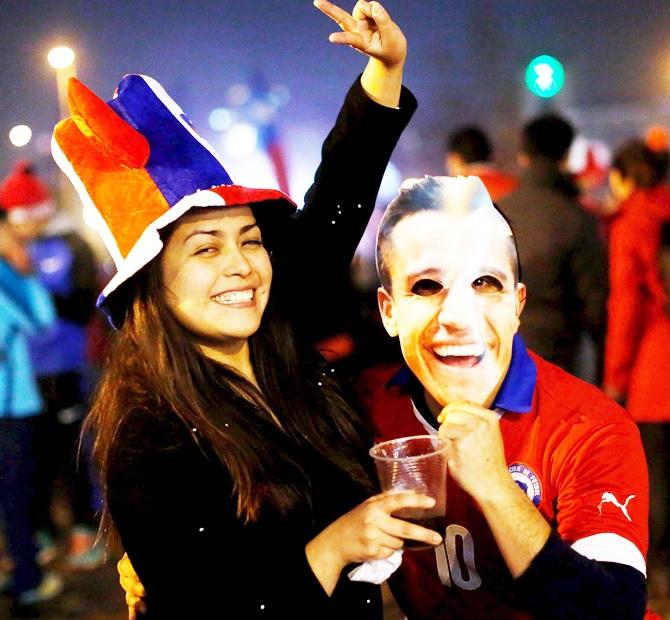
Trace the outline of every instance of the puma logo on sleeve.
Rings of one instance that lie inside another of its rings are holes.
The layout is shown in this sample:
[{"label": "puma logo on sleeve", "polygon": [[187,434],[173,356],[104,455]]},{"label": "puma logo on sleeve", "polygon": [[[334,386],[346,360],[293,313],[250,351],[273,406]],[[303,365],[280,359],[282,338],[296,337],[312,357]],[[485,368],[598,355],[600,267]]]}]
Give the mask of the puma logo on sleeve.
[{"label": "puma logo on sleeve", "polygon": [[604,492],[602,495],[601,500],[598,506],[598,510],[600,515],[602,515],[602,505],[606,503],[611,503],[620,509],[627,520],[633,522],[628,512],[627,507],[629,502],[637,496],[635,495],[629,495],[623,504],[621,504],[613,493],[609,492]]}]

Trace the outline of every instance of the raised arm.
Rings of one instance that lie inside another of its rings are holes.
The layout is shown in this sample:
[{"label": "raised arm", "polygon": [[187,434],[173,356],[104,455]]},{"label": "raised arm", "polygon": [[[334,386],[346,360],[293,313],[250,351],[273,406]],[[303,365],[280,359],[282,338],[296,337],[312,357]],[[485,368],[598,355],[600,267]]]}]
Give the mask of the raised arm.
[{"label": "raised arm", "polygon": [[[352,45],[356,50],[371,56],[362,78],[357,79],[349,91],[335,123],[322,147],[322,161],[316,172],[313,184],[305,196],[305,206],[299,213],[282,249],[275,254],[277,262],[284,261],[285,272],[291,276],[273,291],[276,296],[286,294],[292,319],[309,341],[324,336],[324,327],[336,323],[342,316],[333,303],[333,299],[342,300],[338,292],[346,289],[351,261],[373,211],[383,175],[396,143],[416,108],[416,101],[410,92],[400,85],[406,49],[404,36],[379,3],[359,2],[351,15],[323,0],[317,0],[317,6],[341,25],[344,31],[330,36],[338,44]],[[354,18],[365,14],[372,16],[358,20]],[[304,295],[306,286],[310,288],[310,295]],[[328,315],[329,308],[336,315]]]},{"label": "raised arm", "polygon": [[380,4],[358,1],[351,15],[326,0],[316,0],[315,5],[339,24],[343,31],[329,36],[334,43],[349,45],[370,58],[363,74],[350,89],[334,126],[324,142],[321,162],[312,185],[305,196],[305,206],[299,217],[300,224],[292,241],[293,259],[340,273],[350,262],[373,210],[381,181],[392,152],[416,105],[415,97],[401,87],[402,71],[406,54],[405,37]]},{"label": "raised arm", "polygon": [[402,32],[379,2],[359,0],[350,14],[327,0],[314,0],[314,5],[338,24],[343,31],[331,34],[329,39],[332,43],[350,46],[354,49],[370,57],[361,79],[361,83],[367,95],[379,104],[389,107],[398,107],[400,100],[403,68],[407,50],[406,40]]}]

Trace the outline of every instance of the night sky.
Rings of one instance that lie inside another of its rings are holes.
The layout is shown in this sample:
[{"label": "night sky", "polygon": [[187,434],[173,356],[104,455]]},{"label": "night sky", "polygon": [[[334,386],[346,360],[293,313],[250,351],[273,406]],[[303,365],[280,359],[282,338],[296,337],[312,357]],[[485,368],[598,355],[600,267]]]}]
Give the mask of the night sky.
[{"label": "night sky", "polygon": [[[364,66],[365,59],[351,50],[336,48],[326,40],[334,25],[306,0],[265,0],[261,2],[221,0],[184,1],[0,0],[0,75],[2,86],[0,117],[0,172],[4,175],[16,158],[25,156],[37,159],[44,174],[54,176],[47,149],[48,137],[58,114],[54,72],[45,61],[50,46],[66,43],[76,50],[78,76],[102,97],[109,98],[123,73],[143,72],[159,80],[185,110],[199,130],[215,144],[221,139],[208,127],[208,111],[225,103],[226,90],[260,69],[270,84],[282,84],[290,89],[290,102],[280,110],[278,125],[286,145],[294,195],[301,195],[317,162],[319,146],[351,81]],[[445,132],[463,122],[478,122],[495,136],[501,160],[512,152],[517,129],[523,117],[539,109],[539,102],[523,91],[523,69],[530,58],[541,53],[555,54],[567,67],[566,89],[553,104],[578,119],[595,106],[620,106],[608,125],[586,127],[598,137],[616,141],[639,128],[639,109],[655,111],[649,122],[666,121],[670,88],[670,1],[658,0],[617,2],[585,0],[482,0],[475,2],[451,2],[435,0],[389,0],[384,4],[406,33],[410,47],[405,78],[421,105],[394,158],[403,176],[442,173],[442,149]],[[34,128],[34,141],[22,150],[11,146],[6,135],[11,127],[22,122]],[[628,120],[625,105],[636,104],[637,121]],[[234,179],[237,166],[245,176],[243,162],[230,161],[229,168]]]}]

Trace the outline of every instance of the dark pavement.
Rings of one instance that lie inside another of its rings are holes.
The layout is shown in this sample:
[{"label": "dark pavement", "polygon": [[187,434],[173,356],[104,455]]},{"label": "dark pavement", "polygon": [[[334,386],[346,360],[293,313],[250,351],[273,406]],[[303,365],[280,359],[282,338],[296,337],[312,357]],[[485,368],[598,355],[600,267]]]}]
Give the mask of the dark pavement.
[{"label": "dark pavement", "polygon": [[[41,604],[36,607],[37,614],[29,617],[35,617],[41,620],[123,620],[127,618],[127,614],[122,591],[118,583],[118,578],[115,563],[110,563],[92,571],[80,572],[66,572],[58,569],[58,564],[53,569],[65,579],[65,587],[62,593],[50,602]],[[0,619],[5,620],[17,618],[11,611],[9,599],[5,596],[0,596]]]}]

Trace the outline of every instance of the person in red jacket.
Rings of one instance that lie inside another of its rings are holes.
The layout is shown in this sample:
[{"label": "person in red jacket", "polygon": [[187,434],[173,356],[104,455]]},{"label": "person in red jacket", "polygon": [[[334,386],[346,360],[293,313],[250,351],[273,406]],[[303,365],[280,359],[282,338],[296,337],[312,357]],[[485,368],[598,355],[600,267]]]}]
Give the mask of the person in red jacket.
[{"label": "person in red jacket", "polygon": [[491,143],[486,135],[478,126],[463,126],[451,132],[447,138],[445,160],[445,169],[450,176],[477,176],[481,179],[493,201],[497,201],[516,189],[519,183],[518,178],[502,170],[493,163]]},{"label": "person in red jacket", "polygon": [[659,256],[663,223],[670,220],[670,187],[664,182],[668,169],[668,151],[651,149],[642,140],[632,140],[624,145],[614,157],[610,177],[611,190],[617,209],[611,221],[609,231],[610,293],[608,304],[608,328],[606,346],[604,386],[606,393],[620,402],[625,402],[630,413],[638,423],[649,462],[651,497],[650,552],[661,561],[670,551],[670,534],[668,526],[668,479],[670,475],[670,461],[667,453],[670,448],[670,387],[666,362],[670,341],[670,317],[668,313],[668,299],[661,276]]}]

